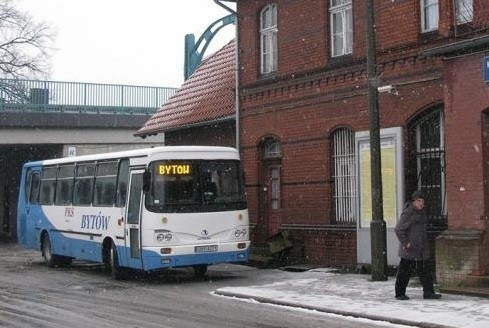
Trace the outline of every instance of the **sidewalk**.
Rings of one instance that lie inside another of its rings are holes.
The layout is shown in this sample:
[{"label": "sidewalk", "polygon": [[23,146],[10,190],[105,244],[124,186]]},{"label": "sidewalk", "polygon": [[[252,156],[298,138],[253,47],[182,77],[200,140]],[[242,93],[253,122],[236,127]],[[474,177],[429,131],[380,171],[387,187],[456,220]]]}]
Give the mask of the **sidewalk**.
[{"label": "sidewalk", "polygon": [[395,278],[389,277],[389,281],[377,282],[371,282],[371,275],[353,274],[340,274],[328,269],[316,269],[303,272],[295,272],[287,275],[287,279],[267,285],[243,287],[227,287],[216,290],[215,294],[224,296],[255,300],[260,302],[295,307],[324,312],[383,321],[410,326],[425,327],[476,328],[489,328],[489,299],[470,296],[446,294],[439,300],[423,300],[422,295],[422,289],[417,278],[413,278],[407,291],[410,301],[399,301],[394,298],[394,286]]}]

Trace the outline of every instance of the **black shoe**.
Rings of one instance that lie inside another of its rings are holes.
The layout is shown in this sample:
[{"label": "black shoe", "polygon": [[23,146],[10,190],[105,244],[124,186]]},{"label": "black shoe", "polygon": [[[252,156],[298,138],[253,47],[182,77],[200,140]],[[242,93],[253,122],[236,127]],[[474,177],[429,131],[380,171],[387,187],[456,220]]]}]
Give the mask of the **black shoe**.
[{"label": "black shoe", "polygon": [[424,295],[423,298],[426,299],[439,299],[443,296],[441,294],[433,293],[434,294]]},{"label": "black shoe", "polygon": [[405,295],[401,295],[394,297],[398,300],[409,300],[409,297]]}]

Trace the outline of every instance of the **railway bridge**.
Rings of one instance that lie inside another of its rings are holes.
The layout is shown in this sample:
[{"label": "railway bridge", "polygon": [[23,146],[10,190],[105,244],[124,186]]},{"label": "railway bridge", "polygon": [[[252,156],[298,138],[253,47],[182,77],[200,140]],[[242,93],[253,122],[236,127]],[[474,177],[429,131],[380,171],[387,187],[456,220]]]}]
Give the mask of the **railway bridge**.
[{"label": "railway bridge", "polygon": [[137,138],[133,134],[176,92],[174,88],[49,81],[6,79],[0,79],[0,239],[8,239],[15,240],[16,230],[16,207],[21,164],[34,160],[147,147],[164,144],[164,136],[146,139]]}]

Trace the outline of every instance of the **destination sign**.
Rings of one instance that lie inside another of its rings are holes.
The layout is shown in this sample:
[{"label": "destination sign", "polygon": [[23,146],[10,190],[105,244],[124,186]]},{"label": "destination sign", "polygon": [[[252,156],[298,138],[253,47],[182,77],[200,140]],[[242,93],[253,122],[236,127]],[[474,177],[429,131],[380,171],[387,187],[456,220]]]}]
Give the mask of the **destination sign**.
[{"label": "destination sign", "polygon": [[190,165],[188,164],[160,164],[158,167],[158,173],[161,175],[187,175],[191,173],[190,170]]}]

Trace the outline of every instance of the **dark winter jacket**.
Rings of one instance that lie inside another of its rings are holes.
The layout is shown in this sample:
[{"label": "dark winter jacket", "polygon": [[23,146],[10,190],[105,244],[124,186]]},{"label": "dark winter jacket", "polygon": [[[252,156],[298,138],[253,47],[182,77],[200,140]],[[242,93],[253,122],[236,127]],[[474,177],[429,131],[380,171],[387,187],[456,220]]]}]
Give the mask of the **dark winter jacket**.
[{"label": "dark winter jacket", "polygon": [[[395,231],[400,243],[399,250],[399,256],[402,258],[412,260],[427,260],[430,256],[429,246],[426,229],[427,219],[424,210],[417,210],[409,201],[406,205],[396,226]],[[409,243],[411,247],[407,247]]]}]

